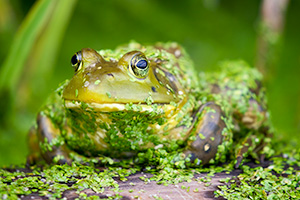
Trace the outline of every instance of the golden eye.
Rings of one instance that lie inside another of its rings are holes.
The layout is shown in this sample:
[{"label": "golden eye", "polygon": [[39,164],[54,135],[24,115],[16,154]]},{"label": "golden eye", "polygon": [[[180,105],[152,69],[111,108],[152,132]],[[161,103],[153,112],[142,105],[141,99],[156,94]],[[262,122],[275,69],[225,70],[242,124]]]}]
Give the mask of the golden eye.
[{"label": "golden eye", "polygon": [[148,75],[149,67],[149,63],[147,59],[143,53],[139,52],[135,54],[134,54],[130,61],[130,65],[129,66],[133,73],[137,78],[144,78]]},{"label": "golden eye", "polygon": [[71,60],[72,67],[74,68],[75,72],[79,71],[81,67],[82,63],[82,55],[81,51],[76,52],[72,57]]}]

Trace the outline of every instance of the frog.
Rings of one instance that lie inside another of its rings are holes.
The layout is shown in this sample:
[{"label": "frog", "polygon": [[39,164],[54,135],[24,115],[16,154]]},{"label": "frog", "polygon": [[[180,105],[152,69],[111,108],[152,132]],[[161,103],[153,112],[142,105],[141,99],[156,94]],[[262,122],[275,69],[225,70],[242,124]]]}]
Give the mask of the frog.
[{"label": "frog", "polygon": [[29,131],[29,145],[30,151],[27,161],[30,165],[42,162],[61,164],[67,164],[88,159],[102,158],[106,156],[117,159],[124,159],[133,158],[141,153],[151,151],[177,152],[182,158],[197,166],[213,163],[226,162],[232,157],[238,167],[245,156],[250,155],[254,157],[263,156],[269,140],[269,120],[264,87],[262,87],[262,74],[242,61],[229,61],[222,64],[216,72],[197,72],[191,59],[184,48],[175,42],[159,43],[152,45],[145,45],[135,42],[131,42],[126,45],[119,46],[115,50],[105,49],[99,51],[89,48],[84,48],[73,55],[71,59],[71,64],[74,70],[73,78],[62,83],[38,113],[36,123]]}]

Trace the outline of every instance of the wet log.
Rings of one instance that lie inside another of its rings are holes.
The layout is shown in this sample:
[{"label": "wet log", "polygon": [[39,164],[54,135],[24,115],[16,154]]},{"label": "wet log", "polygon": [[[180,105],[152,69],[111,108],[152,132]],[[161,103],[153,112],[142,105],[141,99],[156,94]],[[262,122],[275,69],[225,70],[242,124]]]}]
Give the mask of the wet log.
[{"label": "wet log", "polygon": [[[115,180],[118,182],[120,191],[122,192],[118,192],[118,197],[123,200],[138,199],[167,199],[190,200],[196,199],[199,200],[203,200],[216,199],[220,200],[225,198],[220,197],[216,198],[214,192],[214,191],[218,190],[218,186],[225,184],[219,181],[222,179],[235,177],[240,174],[243,170],[236,169],[229,173],[221,172],[223,173],[217,173],[211,177],[211,181],[206,183],[197,180],[207,177],[207,173],[195,174],[194,179],[190,182],[181,182],[183,183],[165,185],[159,184],[155,181],[151,181],[145,182],[139,178],[142,177],[150,178],[153,174],[140,172],[134,174],[127,177],[128,181]],[[98,196],[104,199],[115,196],[117,193],[111,190],[107,187],[103,193],[97,193],[90,189],[86,189],[80,192],[84,193],[88,196]],[[63,192],[62,197],[66,199],[75,199],[79,197],[79,193],[75,190],[67,190]],[[39,196],[38,192],[25,196],[20,196],[20,199],[25,200],[39,199],[38,200],[48,199],[47,197]]]},{"label": "wet log", "polygon": [[[194,173],[193,178],[189,179],[191,181],[185,181],[175,184],[171,184],[165,185],[150,179],[154,175],[147,172],[139,171],[128,176],[124,174],[127,180],[120,180],[122,176],[114,176],[112,173],[113,180],[117,182],[118,188],[117,192],[114,187],[103,187],[98,183],[95,185],[96,189],[92,187],[85,187],[86,189],[80,191],[75,189],[77,187],[71,187],[76,183],[81,181],[81,177],[78,172],[79,168],[74,168],[70,166],[62,169],[70,171],[72,175],[75,172],[73,176],[72,181],[62,178],[61,181],[57,180],[55,176],[55,170],[50,175],[54,177],[55,182],[67,185],[68,187],[63,188],[60,193],[59,199],[85,199],[86,197],[93,196],[91,199],[96,199],[95,195],[101,199],[121,199],[125,200],[136,199],[170,199],[187,200],[198,199],[203,200],[216,199],[220,200],[225,198],[219,197],[215,197],[215,191],[219,189],[218,186],[226,184],[222,179],[230,179],[237,180],[237,176],[244,172],[240,169],[235,169],[229,172],[223,172],[211,174],[205,173]],[[24,172],[23,175],[15,176],[11,179],[3,179],[3,183],[12,184],[22,178],[33,177],[37,177],[37,179],[51,185],[55,183],[46,181],[47,177],[43,175],[45,171],[37,169],[35,169],[35,174],[31,169],[23,168],[19,168],[17,169],[5,169],[5,171],[12,172]],[[32,190],[32,193],[27,195],[18,195],[19,199],[25,200],[40,199],[38,200],[49,199],[51,196],[52,190],[47,190],[50,196],[43,192],[44,187],[41,187],[41,192],[35,185],[36,191]],[[273,164],[271,161],[265,161],[259,164],[253,163],[244,163],[251,168],[255,168],[259,167],[266,168]],[[95,173],[102,173],[106,168],[95,169]],[[104,188],[103,192],[95,192],[100,188]],[[0,198],[6,196],[1,196],[1,187],[0,190]],[[30,183],[27,187],[32,187]],[[28,183],[24,182],[21,186]],[[9,199],[7,195],[5,199]],[[5,176],[0,178],[5,178]]]}]

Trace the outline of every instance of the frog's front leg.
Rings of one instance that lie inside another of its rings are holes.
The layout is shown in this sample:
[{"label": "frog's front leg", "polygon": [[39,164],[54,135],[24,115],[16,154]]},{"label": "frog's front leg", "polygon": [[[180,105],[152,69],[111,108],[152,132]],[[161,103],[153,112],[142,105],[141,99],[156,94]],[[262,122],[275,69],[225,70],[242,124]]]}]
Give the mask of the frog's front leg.
[{"label": "frog's front leg", "polygon": [[197,111],[199,117],[195,118],[196,122],[197,121],[195,129],[192,130],[193,136],[195,133],[196,139],[188,143],[188,149],[185,153],[188,157],[189,155],[192,161],[198,158],[201,162],[201,164],[205,164],[209,162],[213,158],[214,158],[216,154],[218,149],[218,145],[222,143],[223,138],[222,133],[223,130],[226,126],[222,118],[222,112],[220,106],[212,102],[208,102],[200,107],[201,108]]},{"label": "frog's front leg", "polygon": [[31,129],[29,135],[30,155],[28,156],[27,163],[31,165],[37,163],[42,160],[44,160],[48,163],[52,163],[54,158],[57,158],[56,163],[61,164],[67,163],[69,164],[72,162],[69,156],[69,150],[65,144],[60,132],[60,129],[54,125],[49,117],[45,115],[42,112],[38,114],[37,121],[37,128]]}]

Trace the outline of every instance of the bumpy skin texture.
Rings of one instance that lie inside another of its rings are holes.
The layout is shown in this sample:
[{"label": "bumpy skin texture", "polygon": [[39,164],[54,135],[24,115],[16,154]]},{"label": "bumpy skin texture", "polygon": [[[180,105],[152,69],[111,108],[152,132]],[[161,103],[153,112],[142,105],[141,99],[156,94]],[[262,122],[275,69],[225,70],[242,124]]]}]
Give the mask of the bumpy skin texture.
[{"label": "bumpy skin texture", "polygon": [[163,149],[169,152],[182,152],[189,160],[197,165],[216,162],[224,162],[232,155],[238,157],[237,166],[245,155],[256,149],[263,150],[266,133],[265,129],[268,125],[263,90],[259,84],[261,76],[256,70],[249,67],[241,61],[223,63],[219,72],[208,74],[202,74],[198,77],[194,70],[193,65],[183,48],[175,43],[157,44],[153,46],[143,46],[137,43],[131,43],[114,51],[108,50],[97,51],[90,49],[83,49],[72,57],[71,63],[75,69],[75,74],[71,80],[63,83],[51,97],[48,104],[38,114],[36,128],[32,128],[29,134],[29,143],[31,152],[28,158],[28,163],[33,164],[41,161],[61,163],[70,163],[75,160],[81,161],[103,155],[121,159],[134,156],[139,152],[144,152],[148,149]]}]

